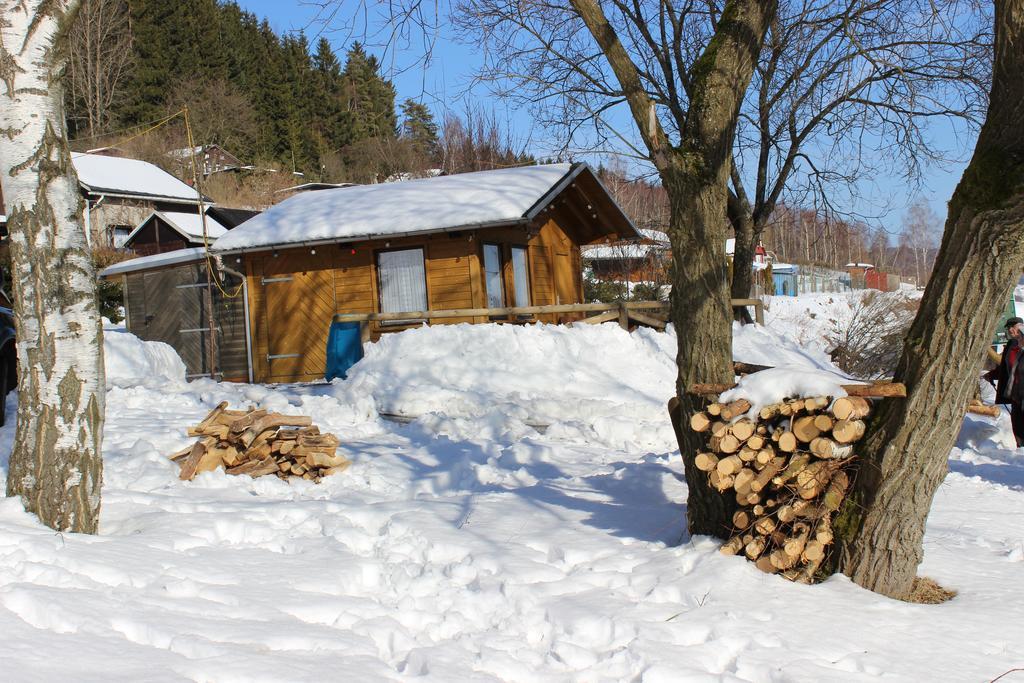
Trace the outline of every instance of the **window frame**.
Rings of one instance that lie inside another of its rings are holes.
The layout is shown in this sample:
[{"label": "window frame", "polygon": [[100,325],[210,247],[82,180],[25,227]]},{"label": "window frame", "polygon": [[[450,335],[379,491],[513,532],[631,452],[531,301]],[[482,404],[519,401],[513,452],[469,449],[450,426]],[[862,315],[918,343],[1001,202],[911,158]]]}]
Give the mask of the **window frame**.
[{"label": "window frame", "polygon": [[[423,287],[424,301],[426,306],[425,311],[430,311],[430,302],[429,281],[427,267],[426,245],[407,246],[378,249],[374,250],[374,258],[373,263],[377,292],[377,308],[380,313],[387,313],[392,312],[396,313],[405,311],[384,311],[383,302],[383,289],[381,279],[382,270],[380,258],[382,254],[406,251],[420,251],[423,268]],[[424,318],[402,320],[381,320],[377,322],[383,327],[389,327],[419,325],[428,320]]]}]

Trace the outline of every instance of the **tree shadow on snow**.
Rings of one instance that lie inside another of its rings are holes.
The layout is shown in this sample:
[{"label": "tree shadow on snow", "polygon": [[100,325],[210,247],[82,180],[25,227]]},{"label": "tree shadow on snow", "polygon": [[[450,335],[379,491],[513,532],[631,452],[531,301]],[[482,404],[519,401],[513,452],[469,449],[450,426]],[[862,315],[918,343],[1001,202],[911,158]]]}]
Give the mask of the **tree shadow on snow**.
[{"label": "tree shadow on snow", "polygon": [[958,473],[968,477],[977,477],[992,483],[1004,486],[1014,490],[1024,490],[1024,465],[1013,462],[997,463],[975,463],[951,460],[949,464],[950,471]]},{"label": "tree shadow on snow", "polygon": [[[471,515],[478,496],[499,493],[515,495],[561,524],[583,524],[603,530],[616,537],[674,545],[687,542],[685,493],[680,494],[680,500],[670,500],[665,491],[666,479],[679,481],[682,477],[667,465],[678,453],[648,454],[638,461],[620,461],[601,466],[602,473],[574,477],[552,462],[514,460],[510,450],[515,444],[529,446],[535,442],[529,437],[513,443],[477,442],[450,438],[412,424],[394,428],[395,432],[408,439],[412,452],[394,451],[393,455],[409,468],[411,478],[426,492],[445,497],[461,496],[461,511],[453,523],[460,527]],[[428,462],[412,454],[421,449],[430,453],[434,462]],[[536,442],[537,449],[551,447],[549,443]],[[493,480],[485,483],[480,475]],[[565,448],[580,448],[566,443]]]}]

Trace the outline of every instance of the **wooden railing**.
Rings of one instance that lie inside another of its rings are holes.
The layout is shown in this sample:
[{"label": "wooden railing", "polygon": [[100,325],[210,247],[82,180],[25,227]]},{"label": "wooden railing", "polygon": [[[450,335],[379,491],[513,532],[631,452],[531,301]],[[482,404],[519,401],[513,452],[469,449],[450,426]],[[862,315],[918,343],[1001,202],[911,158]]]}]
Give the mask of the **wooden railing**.
[{"label": "wooden railing", "polygon": [[[334,316],[334,322],[393,322],[476,317],[521,316],[567,313],[590,313],[594,315],[575,322],[593,324],[616,320],[623,329],[628,329],[630,321],[662,329],[668,320],[669,303],[659,301],[635,301],[628,302],[548,305],[536,306],[488,308],[453,309],[392,313],[341,313]],[[754,306],[757,324],[764,324],[764,303],[758,299],[731,299],[731,306],[736,307]]]}]

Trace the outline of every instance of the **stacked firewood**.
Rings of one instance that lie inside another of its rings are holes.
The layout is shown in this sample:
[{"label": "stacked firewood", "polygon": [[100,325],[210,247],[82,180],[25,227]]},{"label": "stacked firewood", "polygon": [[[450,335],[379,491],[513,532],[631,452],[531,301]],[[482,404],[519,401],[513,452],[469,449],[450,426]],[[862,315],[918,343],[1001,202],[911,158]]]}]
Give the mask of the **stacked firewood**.
[{"label": "stacked firewood", "polygon": [[273,474],[283,479],[296,477],[317,482],[323,477],[343,471],[351,462],[336,452],[340,440],[332,434],[322,434],[309,417],[271,413],[263,409],[229,410],[227,402],[222,402],[199,424],[188,429],[188,435],[201,437],[194,444],[170,456],[179,466],[181,480],[191,480],[199,473],[222,468],[229,474],[256,477]]},{"label": "stacked firewood", "polygon": [[727,404],[715,403],[690,418],[691,429],[707,435],[707,451],[696,455],[696,466],[708,474],[710,484],[725,495],[735,495],[739,507],[733,517],[734,534],[722,547],[723,554],[743,554],[765,572],[778,573],[790,580],[811,583],[833,540],[832,523],[850,484],[849,466],[854,459],[854,444],[863,437],[871,406],[868,398],[849,396],[831,401],[826,397],[792,399],[764,407],[751,419],[749,402],[742,399]]}]

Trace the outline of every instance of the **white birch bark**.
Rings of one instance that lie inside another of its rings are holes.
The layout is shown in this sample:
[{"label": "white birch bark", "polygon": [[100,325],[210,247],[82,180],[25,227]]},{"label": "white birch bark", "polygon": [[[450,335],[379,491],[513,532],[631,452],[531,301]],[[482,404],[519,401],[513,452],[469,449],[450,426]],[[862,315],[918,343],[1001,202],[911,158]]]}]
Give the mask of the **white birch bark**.
[{"label": "white birch bark", "polygon": [[53,529],[91,533],[97,531],[102,473],[101,447],[104,407],[104,382],[101,328],[95,294],[95,276],[81,219],[82,205],[66,139],[63,106],[63,24],[77,2],[46,0],[0,0],[0,183],[7,206],[17,338],[19,400],[16,436],[7,479],[7,495],[22,497],[26,508]]}]

